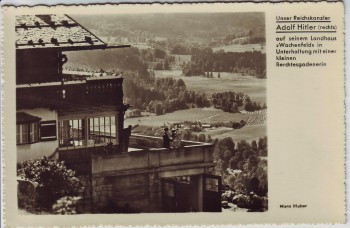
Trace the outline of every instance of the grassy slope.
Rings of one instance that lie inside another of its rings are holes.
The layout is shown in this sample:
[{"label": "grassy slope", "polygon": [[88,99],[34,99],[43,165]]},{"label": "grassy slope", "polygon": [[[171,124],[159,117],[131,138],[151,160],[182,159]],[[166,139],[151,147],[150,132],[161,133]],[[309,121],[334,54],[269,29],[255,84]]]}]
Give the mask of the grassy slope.
[{"label": "grassy slope", "polygon": [[219,138],[232,137],[233,139],[233,141],[237,142],[241,140],[245,140],[249,142],[250,141],[254,140],[258,140],[258,138],[263,138],[261,137],[267,136],[267,128],[266,124],[262,124],[264,125],[248,126],[246,126],[240,129],[234,130],[230,130],[220,134],[215,134],[211,135],[213,139],[214,138]]},{"label": "grassy slope", "polygon": [[253,77],[249,76],[243,76],[238,74],[226,73],[224,72],[220,73],[220,78],[217,78],[218,73],[216,72],[213,73],[214,78],[207,78],[199,76],[187,77],[183,76],[181,70],[176,70],[172,71],[155,71],[155,77],[172,77],[177,79],[182,78],[184,81],[188,90],[193,91],[203,92],[209,95],[215,92],[233,91],[238,92],[243,92],[249,95],[252,101],[260,103],[266,103],[266,79],[257,79]]},{"label": "grassy slope", "polygon": [[[266,80],[252,77],[229,73],[221,73],[221,79],[217,78],[217,73],[213,72],[214,78],[206,78],[198,76],[192,77],[184,77],[181,70],[175,70],[171,71],[155,71],[156,77],[165,77],[182,78],[185,82],[188,90],[192,90],[200,92],[204,92],[209,95],[214,92],[227,91],[241,91],[246,93],[250,96],[252,101],[260,102],[261,103],[266,102]],[[195,109],[182,110],[158,116],[151,116],[127,119],[124,125],[134,125],[138,124],[142,129],[146,129],[148,127],[157,127],[183,121],[200,121],[203,123],[226,122],[243,120],[247,121],[250,116],[249,114],[241,113],[236,113],[236,114],[224,112],[222,110],[211,108],[193,108]],[[241,129],[235,130],[224,128],[216,129],[205,132],[214,138],[232,137],[234,141],[245,140],[250,141],[267,135],[266,123],[262,125],[250,126],[246,126]]]},{"label": "grassy slope", "polygon": [[214,51],[224,50],[226,52],[238,52],[255,51],[259,51],[263,53],[267,52],[266,51],[266,47],[264,44],[263,46],[260,44],[250,44],[242,45],[236,44],[232,44],[230,45],[214,47],[213,50]]}]

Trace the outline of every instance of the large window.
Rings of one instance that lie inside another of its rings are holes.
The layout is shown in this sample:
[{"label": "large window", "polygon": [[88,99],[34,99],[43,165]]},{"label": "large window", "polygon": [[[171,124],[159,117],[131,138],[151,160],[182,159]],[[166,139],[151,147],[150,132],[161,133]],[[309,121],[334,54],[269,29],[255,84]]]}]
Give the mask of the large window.
[{"label": "large window", "polygon": [[38,126],[38,122],[32,122],[34,123],[18,124],[16,126],[16,143],[18,144],[22,144],[33,143],[38,142],[39,136]]},{"label": "large window", "polygon": [[116,132],[115,117],[113,116],[109,116],[105,117],[99,117],[89,118],[89,143],[91,144],[112,143],[116,143]]},{"label": "large window", "polygon": [[117,142],[116,125],[115,116],[104,116],[102,117],[91,117],[82,119],[60,120],[58,124],[59,139],[59,143],[60,147],[90,146],[94,146],[97,144],[102,144],[111,143],[115,144]]},{"label": "large window", "polygon": [[83,119],[75,119],[71,120],[65,120],[59,121],[59,144],[61,147],[70,146],[84,146],[85,144],[85,120]]}]

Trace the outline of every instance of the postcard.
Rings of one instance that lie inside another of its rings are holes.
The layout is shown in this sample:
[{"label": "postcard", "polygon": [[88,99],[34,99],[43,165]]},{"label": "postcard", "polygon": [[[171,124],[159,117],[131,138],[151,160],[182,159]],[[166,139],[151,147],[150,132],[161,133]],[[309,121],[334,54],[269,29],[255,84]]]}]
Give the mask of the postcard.
[{"label": "postcard", "polygon": [[24,7],[3,6],[2,101],[2,155],[4,222],[6,227],[32,226],[53,227],[92,226],[274,224],[292,223],[296,224],[345,223],[345,150],[344,29],[344,7],[342,2],[262,3],[226,3],[68,5]]}]

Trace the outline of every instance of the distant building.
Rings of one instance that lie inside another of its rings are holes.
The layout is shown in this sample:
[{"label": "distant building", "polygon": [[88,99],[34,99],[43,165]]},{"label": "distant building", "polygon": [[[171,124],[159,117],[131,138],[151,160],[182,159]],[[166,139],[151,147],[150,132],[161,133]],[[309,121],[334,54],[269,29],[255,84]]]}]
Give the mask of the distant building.
[{"label": "distant building", "polygon": [[123,78],[105,75],[94,77],[88,72],[76,75],[63,72],[63,66],[68,60],[64,52],[71,51],[127,47],[123,45],[110,47],[67,15],[23,15],[17,17],[16,24],[17,39],[16,44],[16,102],[17,107],[16,124],[17,162],[44,157],[65,160],[67,166],[76,171],[84,186],[81,210],[87,213],[177,212],[200,211],[221,211],[221,178],[212,174],[214,169],[212,144],[186,141],[182,148],[163,149],[161,138],[131,135],[131,127],[124,128],[124,115],[129,106],[123,103]]}]

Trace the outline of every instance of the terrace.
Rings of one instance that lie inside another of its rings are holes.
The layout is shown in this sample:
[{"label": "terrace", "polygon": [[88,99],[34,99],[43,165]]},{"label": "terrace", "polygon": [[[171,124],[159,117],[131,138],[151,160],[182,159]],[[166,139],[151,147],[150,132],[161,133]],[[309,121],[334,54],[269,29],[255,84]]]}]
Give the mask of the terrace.
[{"label": "terrace", "polygon": [[84,185],[86,194],[93,197],[86,200],[91,203],[94,212],[99,213],[110,201],[122,208],[126,203],[137,212],[158,212],[162,211],[173,212],[179,212],[190,211],[192,207],[197,211],[220,211],[221,181],[220,177],[214,176],[213,144],[188,141],[182,141],[181,147],[173,148],[164,148],[160,147],[163,138],[139,135],[131,135],[129,141],[129,147],[127,152],[121,152],[117,145],[98,146],[85,148],[59,151],[59,159],[64,160],[67,167],[75,170],[79,176],[88,177],[90,181]]},{"label": "terrace", "polygon": [[179,174],[184,175],[190,175],[187,173],[181,173],[181,170],[191,171],[191,175],[203,172],[204,168],[214,167],[212,154],[213,150],[213,145],[209,143],[205,143],[189,141],[181,141],[181,147],[175,148],[162,148],[162,138],[149,136],[137,135],[130,135],[128,152],[120,152],[118,145],[107,145],[91,147],[68,149],[62,148],[59,152],[59,159],[64,160],[69,167],[74,169],[79,173],[90,173],[94,174],[115,172],[113,173],[125,174],[131,172],[148,172],[149,169],[154,168],[165,171],[178,170]]}]

